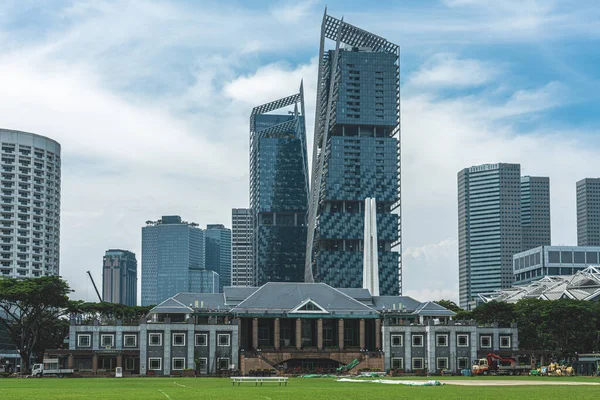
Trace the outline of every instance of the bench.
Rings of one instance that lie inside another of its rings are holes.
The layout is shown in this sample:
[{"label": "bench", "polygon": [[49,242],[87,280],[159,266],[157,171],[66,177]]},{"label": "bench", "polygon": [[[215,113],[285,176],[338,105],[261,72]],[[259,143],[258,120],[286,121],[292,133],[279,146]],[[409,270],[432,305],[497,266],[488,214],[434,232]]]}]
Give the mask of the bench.
[{"label": "bench", "polygon": [[261,387],[264,382],[270,382],[279,383],[279,387],[283,383],[287,387],[288,377],[231,377],[233,386],[237,383],[239,387],[239,385],[244,382],[254,382],[256,387],[260,383]]}]

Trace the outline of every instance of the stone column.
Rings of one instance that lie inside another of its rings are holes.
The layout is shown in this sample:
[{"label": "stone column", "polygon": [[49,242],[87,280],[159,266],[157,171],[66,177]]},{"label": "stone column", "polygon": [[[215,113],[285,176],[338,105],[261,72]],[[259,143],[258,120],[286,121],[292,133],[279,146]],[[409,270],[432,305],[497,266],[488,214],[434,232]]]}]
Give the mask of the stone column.
[{"label": "stone column", "polygon": [[375,346],[377,350],[381,350],[381,338],[382,334],[381,329],[381,318],[380,320],[379,318],[375,320]]},{"label": "stone column", "polygon": [[67,364],[67,368],[69,369],[73,369],[74,359],[73,355],[71,354],[68,355]]},{"label": "stone column", "polygon": [[451,371],[461,373],[458,369],[457,360],[457,333],[455,330],[451,330],[449,334],[449,354],[450,352],[449,359],[449,367]]},{"label": "stone column", "polygon": [[98,364],[98,358],[97,354],[93,354],[92,363],[92,371],[93,375],[95,375],[97,374]]},{"label": "stone column", "polygon": [[252,323],[252,345],[253,349],[258,349],[258,318],[253,318]]},{"label": "stone column", "polygon": [[365,327],[365,319],[360,319],[359,324],[359,339],[360,349],[364,349],[366,348]]},{"label": "stone column", "polygon": [[343,319],[339,319],[338,322],[338,345],[340,350],[343,350],[344,348],[344,321]]},{"label": "stone column", "polygon": [[302,326],[301,319],[297,317],[296,322],[295,336],[296,340],[296,348],[299,349],[302,347]]},{"label": "stone column", "polygon": [[317,346],[319,350],[322,350],[323,348],[323,319],[321,318],[320,317],[317,321]]},{"label": "stone column", "polygon": [[275,317],[274,322],[274,338],[273,342],[274,344],[274,348],[278,350],[280,347],[280,319]]},{"label": "stone column", "polygon": [[116,366],[117,368],[121,367],[122,369],[122,354],[118,354],[116,358]]}]

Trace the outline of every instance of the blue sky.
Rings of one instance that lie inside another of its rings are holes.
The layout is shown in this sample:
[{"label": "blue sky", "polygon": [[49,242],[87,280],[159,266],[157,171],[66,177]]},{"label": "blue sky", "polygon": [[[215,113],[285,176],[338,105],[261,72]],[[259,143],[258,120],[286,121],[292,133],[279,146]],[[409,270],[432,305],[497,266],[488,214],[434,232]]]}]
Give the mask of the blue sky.
[{"label": "blue sky", "polygon": [[[84,272],[90,268],[99,280],[101,257],[108,247],[133,249],[141,260],[141,227],[144,221],[172,213],[202,224],[230,222],[230,208],[248,206],[248,116],[253,106],[296,92],[301,78],[305,83],[309,134],[312,138],[319,31],[325,3],[320,1],[63,1],[4,0],[0,6],[0,126],[39,133],[60,141],[63,151],[61,271],[75,289],[74,298],[95,298]],[[599,117],[600,5],[593,1],[540,1],[446,0],[442,1],[327,1],[328,13],[401,45],[404,277],[405,292],[420,299],[457,298],[457,250],[456,173],[462,168],[481,163],[520,162],[523,174],[550,176],[553,244],[576,244],[575,182],[583,177],[598,177]]]}]

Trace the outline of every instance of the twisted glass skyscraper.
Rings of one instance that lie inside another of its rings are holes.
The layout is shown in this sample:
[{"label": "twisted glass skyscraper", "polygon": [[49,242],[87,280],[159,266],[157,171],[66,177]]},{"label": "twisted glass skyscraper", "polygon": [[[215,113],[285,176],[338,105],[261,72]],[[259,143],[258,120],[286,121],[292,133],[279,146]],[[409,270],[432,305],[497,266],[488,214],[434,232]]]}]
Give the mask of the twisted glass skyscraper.
[{"label": "twisted glass skyscraper", "polygon": [[[324,282],[335,287],[362,287],[364,206],[365,198],[376,198],[377,244],[380,290],[381,295],[398,295],[401,291],[400,149],[399,100],[399,47],[383,38],[325,14],[321,30],[312,174],[308,227],[305,278],[307,282]],[[335,49],[325,50],[325,39],[334,40]]]},{"label": "twisted glass skyscraper", "polygon": [[301,83],[299,93],[253,108],[250,118],[250,205],[252,212],[253,233],[252,231],[255,284],[261,285],[267,282],[303,282],[304,273],[306,238],[306,218],[308,206],[308,175],[303,88]]}]

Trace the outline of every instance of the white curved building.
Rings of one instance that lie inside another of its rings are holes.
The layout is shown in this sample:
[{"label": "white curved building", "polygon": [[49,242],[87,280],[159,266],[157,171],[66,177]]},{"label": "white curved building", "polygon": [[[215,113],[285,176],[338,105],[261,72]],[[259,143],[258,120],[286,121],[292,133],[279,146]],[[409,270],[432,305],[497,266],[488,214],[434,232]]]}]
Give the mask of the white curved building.
[{"label": "white curved building", "polygon": [[61,170],[60,144],[53,140],[36,134],[0,128],[0,265],[0,276],[19,277],[35,277],[59,274],[60,206]]}]

